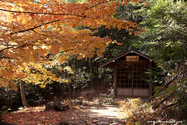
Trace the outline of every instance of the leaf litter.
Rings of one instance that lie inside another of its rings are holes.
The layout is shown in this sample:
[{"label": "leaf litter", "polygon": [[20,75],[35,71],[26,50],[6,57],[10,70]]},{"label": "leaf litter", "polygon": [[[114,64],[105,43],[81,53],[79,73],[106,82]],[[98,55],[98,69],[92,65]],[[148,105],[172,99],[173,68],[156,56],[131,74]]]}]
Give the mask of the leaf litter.
[{"label": "leaf litter", "polygon": [[2,118],[2,121],[19,125],[57,125],[61,122],[65,122],[73,125],[76,124],[76,125],[81,124],[79,125],[88,124],[114,124],[118,125],[119,124],[124,124],[124,121],[122,116],[117,105],[88,105],[86,106],[81,106],[77,108],[70,109],[65,111],[44,111],[45,107],[46,106],[41,106],[26,108],[13,112],[4,114]]}]

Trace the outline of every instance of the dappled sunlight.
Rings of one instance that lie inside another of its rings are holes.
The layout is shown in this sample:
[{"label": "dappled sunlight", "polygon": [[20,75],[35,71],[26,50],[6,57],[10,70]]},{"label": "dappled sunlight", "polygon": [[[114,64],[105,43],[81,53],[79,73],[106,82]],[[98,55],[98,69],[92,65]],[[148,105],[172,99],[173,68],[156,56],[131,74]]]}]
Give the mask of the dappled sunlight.
[{"label": "dappled sunlight", "polygon": [[35,107],[30,107],[26,108],[20,107],[18,111],[15,112],[37,112],[44,111],[45,107],[46,106],[37,106]]},{"label": "dappled sunlight", "polygon": [[102,108],[92,107],[91,108],[89,113],[90,117],[101,116],[107,116],[109,118],[123,118],[123,114],[121,110],[119,109],[118,105],[112,105],[108,106],[108,105]]}]

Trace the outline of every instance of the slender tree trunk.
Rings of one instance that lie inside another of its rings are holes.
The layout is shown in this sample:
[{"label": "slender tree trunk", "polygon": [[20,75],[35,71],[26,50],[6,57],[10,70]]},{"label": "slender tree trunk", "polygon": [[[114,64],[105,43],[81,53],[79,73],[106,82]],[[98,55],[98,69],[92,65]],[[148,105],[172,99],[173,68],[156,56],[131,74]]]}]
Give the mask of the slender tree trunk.
[{"label": "slender tree trunk", "polygon": [[76,56],[74,56],[74,67],[73,68],[74,72],[73,77],[74,75],[73,79],[74,83],[73,82],[74,86],[74,95],[75,93],[75,89],[76,89],[75,85],[76,87],[75,76],[76,76],[75,72],[75,68]]},{"label": "slender tree trunk", "polygon": [[24,107],[30,107],[27,102],[25,96],[24,85],[22,80],[20,80],[20,87],[21,95],[22,103]]},{"label": "slender tree trunk", "polygon": [[[70,87],[71,82],[69,82],[68,84],[69,94],[70,99],[71,97],[71,87],[70,89],[71,85]],[[67,66],[69,66],[69,62],[67,60]],[[69,73],[67,74],[68,76],[68,80],[69,78]]]},{"label": "slender tree trunk", "polygon": [[90,72],[90,76],[91,86],[93,89],[93,82],[92,73],[92,69],[91,58],[89,58],[89,62]]},{"label": "slender tree trunk", "polygon": [[68,83],[69,92],[69,96],[71,99],[71,92],[70,83]]}]

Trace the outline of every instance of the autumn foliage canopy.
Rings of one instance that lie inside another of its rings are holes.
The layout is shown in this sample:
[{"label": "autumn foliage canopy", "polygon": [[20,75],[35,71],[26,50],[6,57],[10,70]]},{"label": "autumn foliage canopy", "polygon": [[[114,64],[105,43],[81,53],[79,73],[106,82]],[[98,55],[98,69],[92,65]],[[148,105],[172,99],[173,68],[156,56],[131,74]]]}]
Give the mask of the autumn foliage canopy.
[{"label": "autumn foliage canopy", "polygon": [[[87,29],[81,30],[76,30],[76,27],[82,25],[93,28],[97,28],[104,25],[108,29],[117,27],[118,29],[125,28],[128,30],[130,35],[133,33],[137,36],[140,32],[144,32],[137,24],[126,20],[117,19],[111,16],[118,12],[116,10],[119,5],[128,4],[128,0],[124,1],[114,0],[89,0],[86,2],[73,3],[63,2],[63,0],[0,0],[0,13],[1,15],[0,22],[0,86],[8,87],[9,83],[13,89],[16,89],[14,82],[13,83],[14,79],[20,79],[25,78],[31,73],[24,70],[30,65],[36,64],[37,67],[41,68],[42,64],[48,63],[49,54],[63,53],[55,60],[61,63],[66,60],[67,60],[68,56],[66,55],[78,55],[77,59],[81,59],[86,56],[91,57],[95,54],[101,57],[106,47],[111,40],[107,37],[102,38],[94,36],[92,31]],[[43,75],[50,76],[46,71]],[[140,0],[133,0],[133,2],[137,2]],[[57,81],[60,80],[56,78]]]}]

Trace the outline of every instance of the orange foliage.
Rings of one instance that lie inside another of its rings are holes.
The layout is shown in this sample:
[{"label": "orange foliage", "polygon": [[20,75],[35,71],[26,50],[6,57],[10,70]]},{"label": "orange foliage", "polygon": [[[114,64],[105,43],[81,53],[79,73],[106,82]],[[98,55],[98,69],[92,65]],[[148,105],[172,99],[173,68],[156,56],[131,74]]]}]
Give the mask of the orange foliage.
[{"label": "orange foliage", "polygon": [[[0,21],[0,28],[1,32],[0,37],[0,78],[3,82],[0,82],[0,86],[6,87],[10,79],[26,77],[24,74],[19,73],[19,67],[31,62],[37,63],[46,60],[47,53],[56,54],[60,52],[65,52],[70,55],[79,55],[77,59],[81,59],[86,56],[91,57],[96,53],[97,55],[102,57],[102,53],[104,52],[106,47],[110,41],[110,39],[101,38],[99,37],[91,36],[92,32],[89,30],[77,30],[71,29],[77,26],[82,25],[97,28],[104,24],[107,28],[116,27],[120,30],[123,26],[127,29],[131,28],[129,33],[131,36],[133,29],[140,27],[136,24],[131,22],[130,21],[112,18],[113,14],[117,13],[116,8],[118,5],[128,4],[129,0],[124,1],[102,0],[89,0],[85,3],[66,3],[61,0],[41,0],[33,2],[33,0],[0,0],[0,12],[1,16]],[[58,58],[59,62],[63,62],[67,58]],[[138,35],[139,31],[135,31],[135,35]],[[140,0],[133,0],[133,2],[137,2]]]}]

